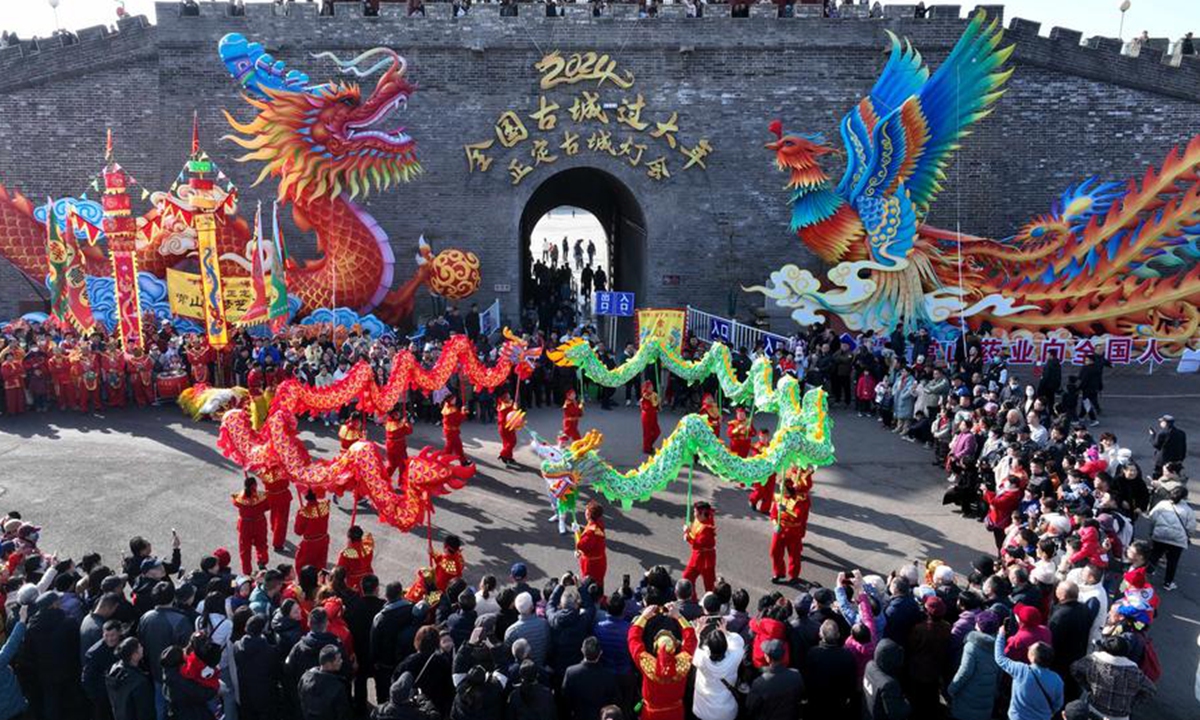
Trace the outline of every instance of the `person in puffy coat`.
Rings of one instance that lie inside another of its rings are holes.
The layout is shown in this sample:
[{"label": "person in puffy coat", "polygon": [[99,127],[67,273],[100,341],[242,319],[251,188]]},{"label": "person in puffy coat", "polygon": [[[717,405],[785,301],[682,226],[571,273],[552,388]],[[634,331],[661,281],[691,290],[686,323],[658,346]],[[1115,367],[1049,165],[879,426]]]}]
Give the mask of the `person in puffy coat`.
[{"label": "person in puffy coat", "polygon": [[434,706],[422,696],[414,694],[415,690],[415,677],[410,673],[404,672],[390,685],[388,701],[378,706],[372,711],[371,720],[439,720],[440,716]]},{"label": "person in puffy coat", "polygon": [[139,668],[144,654],[142,646],[136,638],[125,638],[117,648],[118,661],[109,671],[105,681],[107,692],[107,700],[112,708],[114,720],[155,720],[156,714],[153,685],[147,672]]},{"label": "person in puffy coat", "polygon": [[163,677],[163,692],[167,707],[169,720],[214,720],[214,715],[210,709],[211,703],[218,695],[218,690],[213,686],[185,678],[181,673],[184,662],[184,653],[178,646],[172,646],[163,651],[160,661]]},{"label": "person in puffy coat", "polygon": [[904,650],[899,644],[889,639],[882,639],[876,647],[874,659],[868,664],[863,683],[866,717],[870,720],[908,720],[911,711],[909,703],[902,690],[899,678],[904,662]]},{"label": "person in puffy coat", "polygon": [[957,720],[991,720],[999,676],[999,669],[994,659],[995,634],[1000,626],[1000,619],[993,611],[986,610],[978,613],[975,622],[975,629],[968,633],[965,639],[961,662],[955,675],[948,686],[947,692],[950,702],[951,717]]},{"label": "person in puffy coat", "polygon": [[720,629],[709,634],[704,644],[699,647],[693,658],[693,664],[696,670],[693,704],[693,715],[700,720],[735,720],[738,714],[738,703],[730,689],[738,683],[738,670],[745,653],[745,641],[740,635],[724,631],[722,622]]}]

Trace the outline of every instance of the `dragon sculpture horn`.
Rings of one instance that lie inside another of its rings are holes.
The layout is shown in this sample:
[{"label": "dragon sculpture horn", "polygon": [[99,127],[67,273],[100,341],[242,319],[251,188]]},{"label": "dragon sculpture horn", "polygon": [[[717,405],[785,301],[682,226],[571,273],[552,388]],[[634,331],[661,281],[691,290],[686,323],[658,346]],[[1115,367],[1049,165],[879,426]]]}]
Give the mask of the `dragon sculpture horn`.
[{"label": "dragon sculpture horn", "polygon": [[[407,66],[406,61],[393,50],[382,47],[377,47],[366,51],[349,60],[342,60],[333,53],[328,51],[310,55],[316,59],[332,59],[338,67],[340,72],[351,74],[359,78],[369,76],[384,67],[390,65],[398,75],[404,74]],[[358,65],[367,59],[381,54],[387,56],[365,70],[360,69]]]}]

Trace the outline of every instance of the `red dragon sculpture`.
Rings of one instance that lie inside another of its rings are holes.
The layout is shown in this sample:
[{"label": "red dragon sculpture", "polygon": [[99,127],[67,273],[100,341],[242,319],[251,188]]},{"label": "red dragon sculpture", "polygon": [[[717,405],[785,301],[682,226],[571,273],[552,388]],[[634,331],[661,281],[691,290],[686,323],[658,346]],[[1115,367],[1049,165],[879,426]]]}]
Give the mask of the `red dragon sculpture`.
[{"label": "red dragon sculpture", "polygon": [[[335,60],[341,72],[363,77],[384,69],[371,93],[352,83],[309,84],[305,74],[286,70],[257,44],[235,33],[223,38],[219,47],[222,60],[247,92],[246,100],[258,113],[245,124],[224,113],[239,135],[228,138],[250,151],[239,160],[265,162],[255,184],[276,177],[281,204],[291,204],[293,217],[300,230],[315,232],[319,257],[299,263],[288,259],[288,292],[301,299],[301,316],[322,307],[349,307],[362,312],[372,311],[385,322],[398,323],[412,314],[417,290],[428,283],[434,291],[452,300],[466,297],[477,289],[480,279],[479,262],[474,254],[451,248],[435,255],[422,241],[415,275],[393,290],[395,258],[385,232],[354,199],[411,179],[422,171],[415,154],[415,141],[391,118],[404,108],[415,87],[406,80],[406,63],[396,52],[382,47],[370,50],[349,61]],[[47,275],[45,226],[33,218],[34,202],[0,185],[0,254],[37,284]],[[155,207],[138,219],[137,253],[139,270],[159,276],[195,253],[194,231],[165,211],[161,195],[155,194]],[[248,276],[252,230],[242,217],[218,215],[218,245],[224,274]],[[88,274],[107,275],[112,272],[101,246],[85,246]],[[364,71],[358,65],[373,57],[383,58]],[[186,208],[186,197],[173,204]]]}]

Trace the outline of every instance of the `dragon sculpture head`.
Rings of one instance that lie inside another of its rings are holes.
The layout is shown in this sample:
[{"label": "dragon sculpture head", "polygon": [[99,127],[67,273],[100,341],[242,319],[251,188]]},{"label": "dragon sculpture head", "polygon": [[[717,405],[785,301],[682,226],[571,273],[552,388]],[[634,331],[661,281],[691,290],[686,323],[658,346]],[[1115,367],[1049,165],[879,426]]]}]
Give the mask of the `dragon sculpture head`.
[{"label": "dragon sculpture head", "polygon": [[[357,83],[308,84],[308,75],[287,70],[283,62],[274,60],[259,43],[248,42],[242,34],[232,33],[220,40],[219,53],[231,73],[248,92],[247,100],[259,113],[250,123],[240,123],[224,112],[233,129],[249,137],[225,136],[250,152],[238,159],[265,162],[255,185],[272,176],[279,178],[279,200],[306,201],[331,199],[345,191],[350,199],[369,194],[372,186],[379,192],[422,171],[415,154],[415,142],[395,116],[404,109],[415,88],[406,78],[406,61],[390,48],[374,48],[346,61],[326,51],[313,57],[334,59],[340,72],[362,78],[383,69],[372,92],[365,94]],[[370,58],[381,58],[365,70],[358,67]]]},{"label": "dragon sculpture head", "polygon": [[838,150],[827,145],[823,134],[784,134],[781,120],[773,120],[769,126],[769,131],[777,138],[763,146],[768,149],[775,152],[776,164],[779,169],[790,173],[789,181],[786,187],[790,189],[811,188],[829,179],[818,163],[818,159],[827,154],[840,154]]},{"label": "dragon sculpture head", "polygon": [[549,443],[532,431],[532,449],[541,460],[540,472],[547,486],[549,494],[558,501],[584,483],[593,483],[603,472],[600,460],[594,451],[602,444],[603,438],[601,433],[593,429],[580,439],[565,447]]}]

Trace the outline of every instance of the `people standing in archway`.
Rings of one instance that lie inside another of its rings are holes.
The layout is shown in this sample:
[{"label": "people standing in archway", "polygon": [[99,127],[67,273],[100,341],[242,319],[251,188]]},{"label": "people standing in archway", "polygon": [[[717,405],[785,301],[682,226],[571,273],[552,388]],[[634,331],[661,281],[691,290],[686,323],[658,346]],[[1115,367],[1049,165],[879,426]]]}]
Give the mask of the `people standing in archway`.
[{"label": "people standing in archway", "polygon": [[643,452],[651,455],[654,451],[654,445],[661,433],[658,421],[659,399],[651,381],[647,380],[642,382],[640,403],[641,415]]},{"label": "people standing in archway", "polygon": [[571,441],[581,440],[579,425],[583,412],[583,402],[577,399],[575,388],[569,388],[566,392],[566,397],[562,407],[563,416],[562,425],[562,434]]}]

